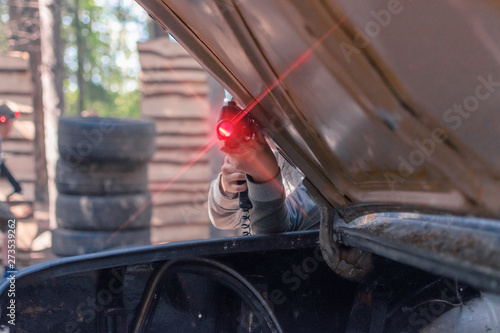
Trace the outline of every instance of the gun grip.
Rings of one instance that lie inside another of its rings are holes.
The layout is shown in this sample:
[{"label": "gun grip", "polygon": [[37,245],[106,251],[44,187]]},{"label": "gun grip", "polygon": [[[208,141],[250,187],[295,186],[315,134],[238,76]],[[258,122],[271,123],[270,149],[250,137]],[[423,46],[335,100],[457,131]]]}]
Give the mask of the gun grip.
[{"label": "gun grip", "polygon": [[[239,192],[239,207],[244,210],[248,210],[252,208],[253,208],[253,206],[248,196],[248,190],[244,190],[246,191]],[[246,183],[246,181],[244,180],[239,180],[236,182],[240,185]]]}]

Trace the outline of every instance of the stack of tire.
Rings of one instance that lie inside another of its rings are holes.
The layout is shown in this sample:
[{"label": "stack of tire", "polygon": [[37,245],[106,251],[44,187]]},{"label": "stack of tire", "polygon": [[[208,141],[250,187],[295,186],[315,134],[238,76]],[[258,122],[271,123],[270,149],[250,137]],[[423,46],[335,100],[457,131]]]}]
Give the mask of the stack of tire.
[{"label": "stack of tire", "polygon": [[59,158],[56,169],[56,184],[59,193],[56,204],[56,212],[57,228],[52,231],[52,251],[59,256],[70,256],[97,252],[110,249],[150,244],[150,228],[152,211],[151,196],[147,191],[147,164],[154,152],[155,130],[154,123],[145,120],[90,117],[66,117],[59,120],[58,138]]}]

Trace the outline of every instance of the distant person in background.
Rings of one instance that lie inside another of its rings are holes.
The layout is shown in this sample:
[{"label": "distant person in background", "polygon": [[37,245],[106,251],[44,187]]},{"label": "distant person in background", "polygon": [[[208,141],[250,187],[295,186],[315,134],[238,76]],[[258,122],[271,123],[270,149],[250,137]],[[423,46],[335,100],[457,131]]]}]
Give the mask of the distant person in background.
[{"label": "distant person in background", "polygon": [[[17,225],[14,221],[15,218],[11,211],[9,206],[6,202],[0,201],[0,229],[3,234],[3,241],[1,255],[2,264],[5,268],[4,273],[4,278],[9,277],[8,271],[15,271],[15,261],[9,262],[9,250],[14,250],[10,253],[15,254],[15,236],[16,237],[15,233],[9,238],[8,230],[12,230],[12,226]],[[0,107],[0,153],[3,152],[1,146],[1,142],[7,140],[12,129],[13,121],[16,117],[16,115],[7,105],[3,104]],[[4,164],[3,156],[0,156],[0,165]],[[3,166],[2,167],[2,172],[0,176],[6,177]]]},{"label": "distant person in background", "polygon": [[80,115],[82,116],[80,117],[99,117],[98,113],[94,110],[90,109],[89,110],[85,110],[81,111]]},{"label": "distant person in background", "polygon": [[16,118],[16,113],[13,112],[6,104],[2,104],[1,106],[0,104],[0,136],[2,140],[6,140],[9,136],[12,129],[13,123],[12,119]]}]

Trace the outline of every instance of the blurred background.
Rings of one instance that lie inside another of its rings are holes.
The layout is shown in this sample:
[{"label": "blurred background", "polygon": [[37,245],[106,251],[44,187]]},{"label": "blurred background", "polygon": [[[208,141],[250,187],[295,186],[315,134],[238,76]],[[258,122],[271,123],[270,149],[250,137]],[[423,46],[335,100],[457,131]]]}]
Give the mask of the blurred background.
[{"label": "blurred background", "polygon": [[[192,160],[209,141],[224,97],[223,88],[206,73],[182,47],[149,18],[145,11],[132,0],[78,0],[64,1],[38,0],[0,0],[0,104],[4,104],[19,115],[13,122],[10,135],[2,140],[4,162],[22,186],[22,192],[9,196],[13,189],[5,178],[0,181],[0,200],[7,201],[17,220],[17,259],[20,268],[59,257],[60,253],[52,251],[52,230],[59,228],[56,212],[57,187],[55,183],[58,154],[58,120],[63,117],[89,117],[143,119],[155,124],[155,151],[147,165],[147,190],[151,195],[150,244],[206,238],[232,236],[236,233],[214,230],[209,224],[206,202],[209,183],[220,169],[221,157],[216,146],[195,161]],[[72,177],[72,172],[65,172],[63,177]],[[91,248],[79,252],[95,252]]]}]

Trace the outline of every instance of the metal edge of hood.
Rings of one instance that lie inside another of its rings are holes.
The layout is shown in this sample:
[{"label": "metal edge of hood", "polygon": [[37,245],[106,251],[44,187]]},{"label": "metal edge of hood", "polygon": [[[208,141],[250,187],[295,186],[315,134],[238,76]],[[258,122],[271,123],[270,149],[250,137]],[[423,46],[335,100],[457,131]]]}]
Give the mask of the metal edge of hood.
[{"label": "metal edge of hood", "polygon": [[483,290],[500,294],[500,267],[498,259],[500,255],[500,228],[495,220],[450,216],[440,216],[415,213],[376,213],[357,218],[347,225],[342,219],[337,216],[334,223],[334,231],[330,236],[333,242],[361,249],[390,259],[401,263],[410,265],[438,275],[454,279],[471,285]]},{"label": "metal edge of hood", "polygon": [[444,216],[415,213],[376,213],[360,216],[348,223],[328,204],[314,186],[306,181],[305,183],[313,199],[321,208],[321,222],[319,236],[322,254],[331,270],[349,281],[363,281],[370,277],[376,266],[376,255],[438,275],[464,282],[482,290],[500,294],[500,265],[498,261],[500,254],[500,227],[495,220],[452,216]]}]

